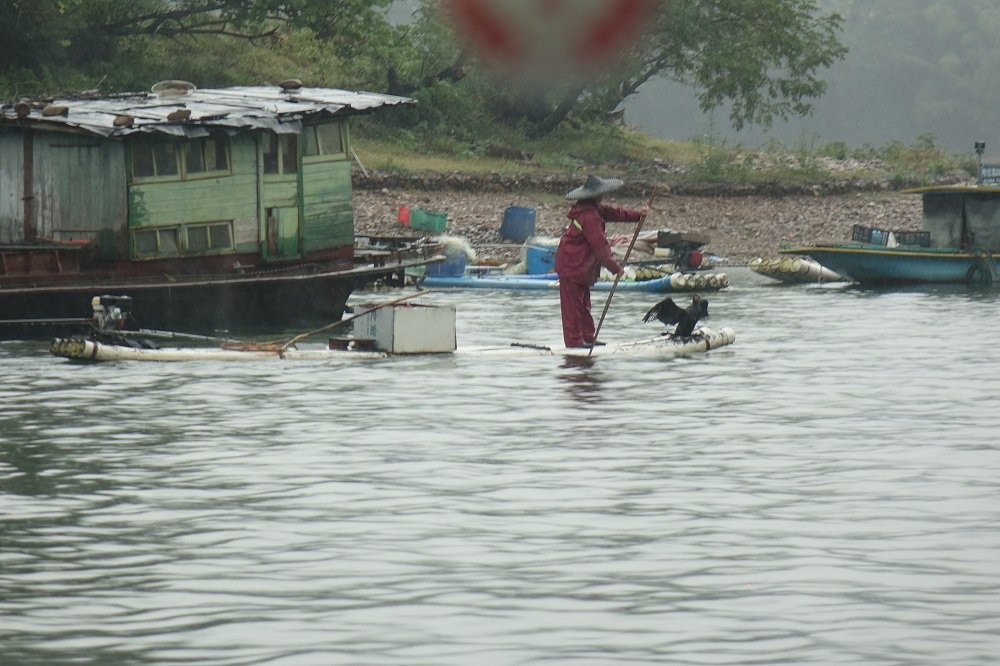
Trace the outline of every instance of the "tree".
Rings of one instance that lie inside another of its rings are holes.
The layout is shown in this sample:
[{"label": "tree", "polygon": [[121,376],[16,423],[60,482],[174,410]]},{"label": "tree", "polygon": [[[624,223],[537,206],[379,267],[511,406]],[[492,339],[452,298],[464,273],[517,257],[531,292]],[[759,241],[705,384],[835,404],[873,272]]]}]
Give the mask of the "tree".
[{"label": "tree", "polygon": [[[627,45],[619,66],[584,77],[554,77],[541,86],[500,78],[475,53],[474,45],[458,39],[440,12],[443,0],[420,0],[415,23],[392,27],[385,14],[393,0],[34,0],[2,0],[0,10],[0,85],[25,71],[43,79],[49,71],[75,83],[83,73],[114,87],[148,84],[151,77],[178,78],[187,73],[204,75],[205,83],[226,83],[228,78],[258,75],[262,67],[237,66],[228,77],[224,67],[213,65],[225,44],[278,44],[269,58],[316,73],[315,62],[336,58],[338,83],[408,95],[434,102],[415,111],[455,136],[477,134],[486,120],[535,137],[544,136],[568,119],[604,119],[653,77],[666,76],[698,86],[705,111],[729,103],[731,123],[738,128],[748,123],[769,125],[774,119],[808,113],[826,86],[818,74],[845,54],[837,38],[841,20],[837,14],[821,15],[815,0],[660,0],[644,34]],[[565,3],[545,3],[569,12]]]},{"label": "tree", "polygon": [[132,62],[123,62],[122,53],[128,51],[131,57],[145,49],[129,48],[142,40],[174,40],[180,57],[190,55],[194,39],[209,37],[256,43],[286,37],[294,31],[303,29],[347,60],[365,51],[369,43],[388,38],[390,30],[383,15],[391,0],[195,0],[4,0],[0,4],[0,82],[5,76],[40,76],[53,69],[81,71],[93,66],[137,66]]},{"label": "tree", "polygon": [[[571,115],[599,118],[612,111],[654,76],[665,76],[697,86],[701,90],[699,101],[706,111],[731,103],[730,121],[737,129],[748,123],[768,125],[778,118],[810,113],[812,100],[824,93],[825,85],[818,73],[843,57],[847,51],[837,40],[842,21],[838,14],[821,15],[815,0],[662,0],[646,33],[634,42],[620,66],[588,80],[570,80],[541,89],[537,86],[521,87],[508,81],[493,86],[495,92],[488,102],[500,120],[511,122],[529,121],[531,135],[544,136]],[[454,82],[456,71],[468,72],[469,54],[458,44],[449,53],[437,53],[443,60],[427,67],[421,80],[411,79],[408,86],[414,90],[447,78]],[[390,65],[391,79],[402,89],[395,65]],[[432,11],[422,13],[422,21],[439,20]],[[459,70],[451,64],[464,63]]]},{"label": "tree", "polygon": [[815,0],[673,0],[661,14],[651,47],[640,52],[635,75],[623,81],[620,92],[607,101],[619,103],[655,75],[665,75],[701,89],[699,100],[704,111],[712,110],[729,101],[732,106],[730,120],[737,130],[747,123],[770,125],[775,119],[808,114],[812,108],[811,100],[822,95],[827,87],[817,74],[845,56],[847,50],[837,41],[843,19],[837,14],[820,15]]},{"label": "tree", "polygon": [[128,4],[115,0],[78,0],[90,28],[110,37],[143,35],[165,37],[184,35],[214,35],[253,40],[275,36],[280,30],[290,27],[307,29],[317,36],[351,52],[356,51],[357,45],[385,34],[384,11],[393,0],[239,0],[132,0]]},{"label": "tree", "polygon": [[59,0],[6,0],[0,3],[0,69],[7,70],[18,68],[33,68],[51,57],[53,48],[57,48],[60,40],[68,29],[69,20]]}]

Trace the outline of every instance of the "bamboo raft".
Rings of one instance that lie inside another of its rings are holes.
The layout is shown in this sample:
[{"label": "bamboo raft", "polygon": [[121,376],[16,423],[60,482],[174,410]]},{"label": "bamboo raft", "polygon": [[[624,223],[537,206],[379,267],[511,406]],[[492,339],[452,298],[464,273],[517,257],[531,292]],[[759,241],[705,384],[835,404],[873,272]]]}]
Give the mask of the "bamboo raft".
[{"label": "bamboo raft", "polygon": [[748,262],[747,268],[756,273],[786,283],[816,283],[845,281],[841,275],[811,259],[806,257],[793,257],[771,258],[756,257]]},{"label": "bamboo raft", "polygon": [[[270,361],[277,360],[300,361],[351,361],[409,356],[415,354],[397,354],[366,347],[328,348],[323,347],[300,349],[295,347],[237,348],[178,347],[146,348],[109,344],[81,337],[54,339],[49,347],[52,355],[78,361],[112,362],[117,361],[178,362],[203,361],[223,362],[236,361]],[[697,330],[690,338],[680,339],[667,335],[622,342],[612,342],[593,348],[567,348],[563,346],[514,342],[508,345],[460,347],[451,352],[427,353],[433,355],[522,357],[531,356],[629,356],[640,355],[664,357],[682,356],[705,352],[735,343],[735,332],[729,327],[716,330],[705,328]]]}]

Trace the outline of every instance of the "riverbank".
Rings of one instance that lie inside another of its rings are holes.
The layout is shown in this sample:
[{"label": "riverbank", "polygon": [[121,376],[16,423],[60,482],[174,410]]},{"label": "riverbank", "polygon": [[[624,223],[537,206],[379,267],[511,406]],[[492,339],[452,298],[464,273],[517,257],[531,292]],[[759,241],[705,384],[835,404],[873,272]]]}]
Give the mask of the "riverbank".
[{"label": "riverbank", "polygon": [[[731,265],[741,265],[755,256],[774,255],[782,244],[800,244],[820,240],[850,239],[853,224],[898,229],[919,229],[921,216],[920,197],[899,192],[877,182],[864,186],[837,189],[821,186],[755,188],[745,194],[739,187],[724,189],[704,186],[699,190],[680,188],[658,191],[644,229],[661,229],[704,234],[711,239],[705,249]],[[496,186],[495,181],[451,177],[452,189],[441,189],[441,181],[435,179],[392,182],[357,182],[353,197],[356,233],[374,235],[405,235],[414,233],[397,222],[397,211],[404,206],[448,213],[448,226],[445,234],[467,238],[481,259],[507,262],[518,255],[521,246],[503,240],[499,234],[504,211],[510,204],[536,208],[536,234],[558,238],[566,222],[567,202],[563,196],[579,179],[553,176],[542,182],[533,181],[530,187]],[[630,185],[607,199],[615,206],[638,207],[645,203],[650,189]],[[608,224],[608,234],[631,233],[631,224]]]}]

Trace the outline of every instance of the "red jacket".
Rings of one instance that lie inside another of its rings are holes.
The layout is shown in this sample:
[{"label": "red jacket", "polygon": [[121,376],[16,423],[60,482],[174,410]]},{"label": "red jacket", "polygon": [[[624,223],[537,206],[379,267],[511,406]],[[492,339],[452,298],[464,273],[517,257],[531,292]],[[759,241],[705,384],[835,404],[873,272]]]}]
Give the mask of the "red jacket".
[{"label": "red jacket", "polygon": [[633,209],[613,207],[597,203],[592,200],[584,200],[576,203],[567,214],[570,222],[563,234],[556,252],[555,270],[561,279],[589,285],[596,281],[602,265],[617,275],[621,267],[613,255],[605,231],[606,222],[637,222],[641,215],[640,211]]}]

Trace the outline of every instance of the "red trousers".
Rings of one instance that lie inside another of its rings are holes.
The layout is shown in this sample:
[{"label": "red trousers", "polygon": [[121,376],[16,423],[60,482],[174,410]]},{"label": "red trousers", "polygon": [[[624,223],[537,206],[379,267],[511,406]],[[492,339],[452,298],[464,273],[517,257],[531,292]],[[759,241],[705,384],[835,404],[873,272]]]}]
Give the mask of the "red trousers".
[{"label": "red trousers", "polygon": [[591,311],[591,304],[590,285],[581,284],[565,279],[560,279],[559,284],[562,323],[564,342],[567,347],[580,346],[594,342],[595,328]]}]

